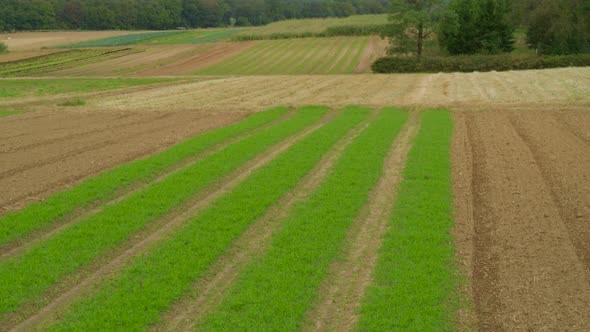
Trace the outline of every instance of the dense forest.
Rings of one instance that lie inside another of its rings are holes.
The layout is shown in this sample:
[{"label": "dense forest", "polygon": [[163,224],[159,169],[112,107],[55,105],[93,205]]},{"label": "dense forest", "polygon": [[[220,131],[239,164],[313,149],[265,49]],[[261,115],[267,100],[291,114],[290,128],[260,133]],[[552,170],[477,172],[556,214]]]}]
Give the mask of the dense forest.
[{"label": "dense forest", "polygon": [[386,13],[389,8],[389,0],[0,0],[0,31],[54,29],[83,29],[94,30],[117,29],[173,29],[178,27],[197,28],[232,26],[263,25],[274,21],[297,18],[342,17],[358,14]]}]

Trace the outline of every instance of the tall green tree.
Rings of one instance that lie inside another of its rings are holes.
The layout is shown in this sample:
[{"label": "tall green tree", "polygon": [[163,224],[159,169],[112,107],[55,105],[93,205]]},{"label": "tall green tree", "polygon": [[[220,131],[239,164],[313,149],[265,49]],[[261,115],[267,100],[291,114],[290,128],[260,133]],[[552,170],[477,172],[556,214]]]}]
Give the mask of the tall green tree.
[{"label": "tall green tree", "polygon": [[417,59],[421,59],[424,51],[424,45],[426,41],[432,37],[435,30],[437,18],[441,11],[444,2],[441,0],[392,0],[389,18],[390,23],[384,31],[384,35],[389,38],[388,54],[414,54]]}]

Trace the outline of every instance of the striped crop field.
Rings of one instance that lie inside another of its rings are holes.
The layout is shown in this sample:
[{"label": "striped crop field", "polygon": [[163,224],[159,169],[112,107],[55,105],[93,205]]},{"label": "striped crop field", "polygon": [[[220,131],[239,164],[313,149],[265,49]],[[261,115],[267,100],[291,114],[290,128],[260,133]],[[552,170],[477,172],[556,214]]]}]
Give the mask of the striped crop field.
[{"label": "striped crop field", "polygon": [[258,41],[255,46],[235,56],[197,72],[200,75],[264,75],[273,74],[280,75],[303,74],[349,74],[354,72],[358,65],[368,43],[370,37],[340,37],[336,38],[314,38]]},{"label": "striped crop field", "polygon": [[448,232],[451,226],[450,137],[453,125],[448,111],[407,111],[393,108],[375,109],[351,106],[339,110],[316,105],[293,109],[281,107],[253,114],[238,122],[196,136],[152,156],[113,168],[44,200],[0,216],[0,330],[97,331],[125,330],[268,331],[337,330],[381,331],[454,329],[456,312],[460,307],[459,277],[453,267],[454,251]]}]

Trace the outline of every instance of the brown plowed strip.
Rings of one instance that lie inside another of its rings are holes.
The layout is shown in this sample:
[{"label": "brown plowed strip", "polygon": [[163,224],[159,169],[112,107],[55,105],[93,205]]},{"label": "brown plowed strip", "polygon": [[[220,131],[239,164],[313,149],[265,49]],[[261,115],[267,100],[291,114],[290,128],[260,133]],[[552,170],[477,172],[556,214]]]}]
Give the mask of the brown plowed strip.
[{"label": "brown plowed strip", "polygon": [[283,197],[261,217],[232,245],[227,254],[220,258],[194,286],[193,291],[196,296],[182,300],[173,306],[163,317],[162,323],[154,327],[155,330],[180,331],[193,331],[196,323],[219,305],[230,288],[238,274],[251,262],[262,254],[269,247],[272,236],[281,226],[281,220],[288,215],[288,211],[293,205],[306,199],[307,195],[316,189],[346,148],[368,125],[369,121],[365,121],[354,128],[350,131],[332,147],[330,151],[325,154],[317,165],[301,181],[293,190]]},{"label": "brown plowed strip", "polygon": [[[121,246],[112,253],[100,257],[91,267],[68,276],[58,285],[50,290],[35,303],[24,307],[7,320],[4,326],[10,324],[13,331],[28,331],[46,326],[59,317],[73,303],[82,295],[92,291],[102,280],[115,277],[129,263],[131,259],[145,253],[157,242],[173,235],[177,232],[200,211],[224,194],[230,191],[255,171],[266,164],[300,140],[322,126],[334,116],[331,111],[321,122],[291,136],[269,148],[258,156],[227,176],[225,180],[212,186],[208,189],[192,198],[187,202],[176,208],[167,216],[149,224],[143,231],[133,235],[129,241]],[[40,303],[44,302],[43,298],[51,299],[49,304],[40,308]]]},{"label": "brown plowed strip", "polygon": [[375,60],[386,55],[387,41],[379,37],[372,36],[374,37],[369,37],[368,43],[360,58],[359,63],[353,72],[356,73],[372,73],[371,66]]},{"label": "brown plowed strip", "polygon": [[[590,331],[590,286],[587,269],[579,258],[557,204],[543,174],[532,153],[513,127],[506,113],[485,112],[481,113],[469,113],[467,121],[467,130],[472,146],[473,165],[474,243],[473,266],[473,282],[474,300],[479,321],[478,329],[482,331],[549,330]],[[459,221],[459,227],[470,222]],[[452,151],[459,154],[463,151]]]},{"label": "brown plowed strip", "polygon": [[[29,154],[27,158],[22,159],[23,171],[3,177],[0,181],[0,214],[42,199],[52,193],[60,191],[74,185],[84,179],[123,163],[147,156],[200,133],[227,125],[243,118],[247,114],[231,113],[216,114],[196,112],[170,112],[171,116],[158,120],[148,113],[138,113],[137,118],[154,119],[137,127],[132,135],[121,130],[97,136],[90,144],[95,146],[91,149],[85,150],[81,148],[69,157],[58,160],[52,157],[49,163],[43,162],[56,153],[55,148],[68,151],[69,141],[63,141],[56,147],[52,147],[51,153],[45,154],[41,147],[36,154]],[[45,117],[45,121],[49,124],[53,122],[53,117]],[[103,121],[111,121],[113,116],[106,116]],[[82,119],[80,126],[91,123]],[[3,169],[4,173],[11,171]]]},{"label": "brown plowed strip", "polygon": [[250,136],[255,133],[268,128],[286,120],[294,115],[295,111],[291,111],[273,121],[250,131],[231,138],[181,162],[166,170],[152,181],[148,183],[137,183],[118,191],[112,200],[75,211],[72,215],[66,217],[61,221],[50,225],[46,228],[37,231],[16,241],[0,247],[0,258],[5,259],[13,257],[20,254],[40,242],[60,232],[81,219],[97,213],[106,207],[115,204],[128,197],[134,193],[144,189],[149,185],[159,182],[175,173],[180,171],[201,160],[225,148],[230,145]]},{"label": "brown plowed strip", "polygon": [[192,74],[196,71],[212,66],[236,55],[256,45],[256,42],[242,42],[238,43],[224,43],[212,49],[186,59],[183,59],[169,65],[162,67],[139,72],[136,76],[148,77],[149,76],[163,76],[186,75]]},{"label": "brown plowed strip", "polygon": [[[530,148],[553,195],[554,200],[558,203],[562,220],[564,221],[579,257],[588,272],[587,279],[590,283],[590,146],[568,131],[563,129],[559,123],[548,113],[527,113],[519,115],[514,115],[511,119],[518,133]],[[561,115],[567,118],[567,113]]]},{"label": "brown plowed strip", "polygon": [[590,145],[590,112],[568,112],[566,113],[556,113],[554,116],[555,119],[560,122],[575,135],[580,139]]},{"label": "brown plowed strip", "polygon": [[455,225],[452,232],[454,238],[455,250],[460,270],[467,278],[460,291],[463,295],[467,305],[459,309],[457,313],[457,325],[460,331],[476,331],[478,324],[473,305],[473,274],[474,234],[473,185],[473,165],[472,146],[467,128],[466,114],[462,112],[453,113],[454,131],[451,146],[452,180],[454,199],[454,215]]},{"label": "brown plowed strip", "polygon": [[384,163],[383,173],[379,181],[370,194],[368,203],[361,211],[348,233],[346,252],[342,261],[338,261],[332,264],[328,278],[322,284],[315,304],[307,314],[303,330],[327,331],[346,331],[353,330],[358,318],[356,311],[367,286],[371,284],[373,273],[384,234],[387,229],[387,224],[395,202],[397,190],[412,142],[419,128],[419,116],[417,112],[412,112],[403,130],[394,141],[386,159]]}]

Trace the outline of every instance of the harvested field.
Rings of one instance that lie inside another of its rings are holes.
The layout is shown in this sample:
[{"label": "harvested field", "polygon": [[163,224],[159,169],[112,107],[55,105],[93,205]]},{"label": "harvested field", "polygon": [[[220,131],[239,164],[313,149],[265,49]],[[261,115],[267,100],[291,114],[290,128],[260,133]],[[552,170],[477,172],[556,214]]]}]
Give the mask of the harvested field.
[{"label": "harvested field", "polygon": [[474,319],[477,329],[483,331],[516,330],[554,330],[587,331],[590,327],[590,268],[588,240],[590,229],[590,212],[588,190],[590,186],[590,146],[566,126],[560,125],[561,119],[574,119],[587,116],[587,113],[564,112],[530,112],[522,113],[497,111],[477,113],[457,113],[457,142],[453,151],[453,161],[459,171],[455,173],[455,181],[458,252],[463,259],[465,272],[470,276],[475,306]]},{"label": "harvested field", "polygon": [[2,213],[22,207],[32,202],[41,200],[52,193],[64,190],[89,177],[120,164],[147,156],[202,132],[224,126],[242,118],[247,114],[237,113],[216,114],[203,112],[108,112],[90,113],[74,111],[59,111],[57,112],[32,112],[3,118],[0,122],[1,141],[0,146],[0,187],[4,188],[0,194],[0,207]]},{"label": "harvested field", "polygon": [[46,55],[58,52],[63,52],[63,50],[50,49],[52,50],[25,51],[17,52],[12,52],[4,54],[0,54],[0,63],[7,62],[22,60],[35,57]]},{"label": "harvested field", "polygon": [[96,31],[88,32],[82,31],[78,32],[70,31],[62,31],[58,32],[22,32],[6,34],[0,34],[0,41],[3,41],[8,47],[10,51],[23,51],[36,50],[45,47],[52,47],[67,44],[103,38],[133,34],[138,33],[142,33],[142,31],[135,31],[131,32],[127,31]]}]

